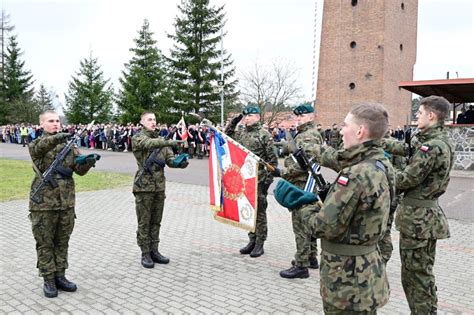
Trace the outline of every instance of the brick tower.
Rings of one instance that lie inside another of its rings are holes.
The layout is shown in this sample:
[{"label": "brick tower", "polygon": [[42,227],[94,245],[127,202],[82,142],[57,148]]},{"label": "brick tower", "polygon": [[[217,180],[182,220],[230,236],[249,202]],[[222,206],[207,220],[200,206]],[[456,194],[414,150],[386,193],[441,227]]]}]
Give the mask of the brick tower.
[{"label": "brick tower", "polygon": [[413,68],[416,58],[417,16],[418,0],[325,0],[324,4],[316,100],[317,121],[325,127],[334,123],[340,124],[352,105],[363,102],[375,102],[384,104],[389,113],[389,122],[392,128],[405,125],[409,119],[411,104],[411,93],[398,88],[398,82],[413,80]]}]

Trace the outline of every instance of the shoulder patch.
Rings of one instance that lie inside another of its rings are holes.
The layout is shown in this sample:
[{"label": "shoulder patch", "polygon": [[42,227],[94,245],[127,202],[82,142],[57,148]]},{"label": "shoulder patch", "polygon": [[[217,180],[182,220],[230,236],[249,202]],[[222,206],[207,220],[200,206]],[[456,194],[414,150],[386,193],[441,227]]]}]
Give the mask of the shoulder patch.
[{"label": "shoulder patch", "polygon": [[422,145],[420,148],[421,151],[424,152],[428,152],[430,149],[431,148],[427,145]]},{"label": "shoulder patch", "polygon": [[343,185],[343,186],[347,186],[348,182],[349,182],[349,178],[343,175],[340,175],[337,180],[337,183]]}]

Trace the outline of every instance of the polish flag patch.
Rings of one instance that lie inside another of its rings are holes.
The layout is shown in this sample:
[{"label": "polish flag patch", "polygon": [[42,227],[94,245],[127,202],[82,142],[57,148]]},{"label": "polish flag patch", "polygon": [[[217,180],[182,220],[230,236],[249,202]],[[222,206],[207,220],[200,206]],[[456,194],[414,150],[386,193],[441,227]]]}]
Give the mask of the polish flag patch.
[{"label": "polish flag patch", "polygon": [[337,183],[338,183],[345,186],[348,184],[349,179],[347,177],[340,175],[337,181]]},{"label": "polish flag patch", "polygon": [[420,148],[421,151],[424,152],[428,152],[429,151],[429,147],[425,145],[422,145]]}]

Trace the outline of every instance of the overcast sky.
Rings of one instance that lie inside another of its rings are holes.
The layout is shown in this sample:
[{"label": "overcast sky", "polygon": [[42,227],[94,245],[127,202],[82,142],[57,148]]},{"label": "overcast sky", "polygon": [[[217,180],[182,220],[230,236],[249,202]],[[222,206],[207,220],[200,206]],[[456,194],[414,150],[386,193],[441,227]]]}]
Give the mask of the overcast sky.
[{"label": "overcast sky", "polygon": [[[133,40],[144,19],[148,19],[159,48],[167,55],[173,42],[165,35],[174,32],[173,22],[178,12],[177,5],[180,0],[135,0],[131,1],[107,0],[1,0],[2,6],[10,16],[10,21],[15,27],[26,68],[32,71],[37,86],[42,83],[59,95],[59,101],[63,102],[71,76],[79,70],[79,61],[89,56],[90,51],[97,58],[106,78],[110,78],[116,90],[123,66],[131,57],[129,49],[134,46]],[[274,59],[282,58],[292,63],[299,69],[301,86],[306,100],[311,99],[314,79],[312,74],[315,9],[317,2],[316,21],[320,32],[323,0],[211,0],[211,4],[220,5],[225,4],[227,22],[225,30],[227,34],[224,40],[224,47],[232,54],[237,72],[248,69],[258,59],[261,64]],[[445,79],[447,70],[451,72],[451,78],[456,77],[457,70],[459,77],[474,77],[474,0],[419,0],[418,37],[417,58],[414,75],[414,80]]]}]

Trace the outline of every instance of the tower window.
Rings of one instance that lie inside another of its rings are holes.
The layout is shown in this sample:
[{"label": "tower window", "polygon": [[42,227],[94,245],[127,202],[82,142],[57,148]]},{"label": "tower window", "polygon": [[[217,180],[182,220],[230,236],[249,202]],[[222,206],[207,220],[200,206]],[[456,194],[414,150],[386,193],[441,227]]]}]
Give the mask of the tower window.
[{"label": "tower window", "polygon": [[355,83],[351,82],[349,85],[349,87],[351,90],[355,89]]},{"label": "tower window", "polygon": [[351,0],[351,2],[352,6],[356,6],[358,4],[358,0]]},{"label": "tower window", "polygon": [[403,2],[401,4],[401,9],[404,10],[405,8],[405,6]]},{"label": "tower window", "polygon": [[403,51],[403,44],[400,44],[399,49],[400,47],[400,51]]},{"label": "tower window", "polygon": [[357,44],[355,43],[357,42],[353,41],[350,43],[350,47],[353,48],[355,48]]}]

